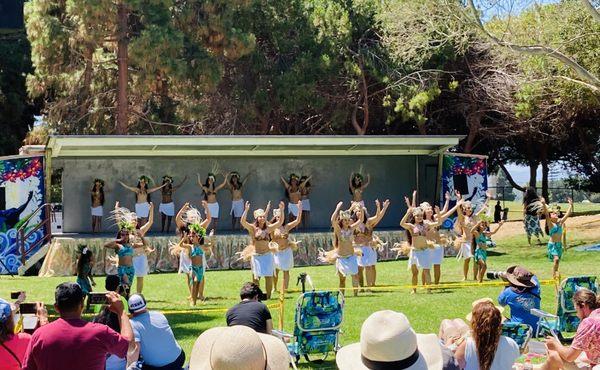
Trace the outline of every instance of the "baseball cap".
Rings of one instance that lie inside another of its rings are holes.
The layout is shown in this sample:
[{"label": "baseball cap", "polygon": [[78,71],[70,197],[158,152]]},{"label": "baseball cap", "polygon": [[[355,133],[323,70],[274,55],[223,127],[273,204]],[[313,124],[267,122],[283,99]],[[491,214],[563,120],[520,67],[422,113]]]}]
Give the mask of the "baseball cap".
[{"label": "baseball cap", "polygon": [[146,307],[146,301],[142,294],[134,294],[129,298],[128,303],[129,311],[132,313],[136,313],[142,311],[147,308]]},{"label": "baseball cap", "polygon": [[10,303],[5,300],[0,298],[0,323],[4,323],[8,320],[11,315],[12,311]]}]

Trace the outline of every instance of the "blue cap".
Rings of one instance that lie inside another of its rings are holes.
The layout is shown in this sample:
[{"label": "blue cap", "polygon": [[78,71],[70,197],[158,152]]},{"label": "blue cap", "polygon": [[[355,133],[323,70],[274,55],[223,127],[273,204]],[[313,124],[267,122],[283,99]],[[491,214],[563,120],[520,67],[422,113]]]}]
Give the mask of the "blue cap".
[{"label": "blue cap", "polygon": [[0,323],[4,323],[8,320],[11,315],[12,311],[10,303],[0,298]]}]

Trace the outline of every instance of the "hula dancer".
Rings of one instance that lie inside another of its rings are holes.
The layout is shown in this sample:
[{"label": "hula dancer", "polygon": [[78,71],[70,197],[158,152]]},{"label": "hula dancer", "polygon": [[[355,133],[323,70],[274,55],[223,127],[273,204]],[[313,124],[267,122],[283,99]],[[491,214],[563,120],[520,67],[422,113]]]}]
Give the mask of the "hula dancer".
[{"label": "hula dancer", "polygon": [[[481,208],[476,212],[473,211],[473,207],[470,201],[463,201],[459,192],[456,192],[457,198],[460,205],[457,212],[458,216],[455,225],[460,237],[455,240],[455,246],[458,250],[457,259],[464,259],[463,266],[463,281],[467,281],[468,277],[469,266],[475,250],[471,230],[476,223],[479,216],[487,207],[487,204],[490,198],[489,193],[486,193],[486,199]],[[478,266],[475,262],[473,270],[473,280],[477,280],[478,274]]]},{"label": "hula dancer", "polygon": [[530,186],[527,187],[523,196],[523,210],[524,218],[523,220],[528,242],[531,247],[531,239],[533,235],[537,238],[538,244],[542,245],[540,238],[543,234],[540,225],[540,214],[545,211],[542,203],[542,199],[538,196],[534,187]]},{"label": "hula dancer", "polygon": [[300,182],[300,178],[296,174],[292,173],[289,178],[289,181],[287,181],[282,177],[280,178],[282,182],[285,189],[288,200],[288,220],[291,220],[290,214],[293,215],[295,219],[299,217],[299,212],[298,203],[301,202],[302,195],[301,194],[302,187],[311,179],[307,178],[304,182]]},{"label": "hula dancer", "polygon": [[130,244],[130,233],[134,230],[129,226],[131,225],[119,224],[120,231],[117,234],[116,240],[108,242],[103,246],[106,248],[115,250],[118,257],[117,272],[120,280],[120,284],[126,287],[126,291],[128,292],[133,282],[135,272],[132,259],[134,252],[133,248]]},{"label": "hula dancer", "polygon": [[151,210],[152,206],[150,194],[156,191],[161,189],[167,185],[166,183],[161,185],[157,187],[149,188],[150,178],[142,174],[139,179],[136,187],[132,187],[127,185],[120,181],[119,182],[122,186],[136,194],[135,214],[139,217],[138,224],[147,222],[150,210]]},{"label": "hula dancer", "polygon": [[[300,224],[302,217],[303,206],[301,202],[298,202],[297,206],[299,211],[298,216],[295,220],[284,225],[283,224],[272,231],[270,235],[272,242],[277,245],[277,252],[274,253],[275,272],[273,285],[275,290],[277,289],[277,284],[280,271],[283,271],[283,289],[287,291],[289,284],[289,273],[294,265],[294,257],[293,253],[297,248],[297,242],[289,239],[290,232]],[[272,223],[275,224],[279,222],[284,218],[279,209],[274,209]]]},{"label": "hula dancer", "polygon": [[92,232],[95,233],[101,231],[101,226],[103,214],[103,207],[105,200],[104,180],[96,178],[93,185],[91,189],[91,206],[92,228]]},{"label": "hula dancer", "polygon": [[548,258],[553,262],[553,278],[559,278],[559,264],[564,250],[562,241],[563,235],[563,227],[565,222],[572,212],[573,208],[573,202],[571,198],[567,198],[569,205],[569,207],[565,215],[560,220],[556,211],[550,212],[543,198],[541,200],[543,204],[543,209],[546,216],[546,225],[547,233],[550,238],[547,247]]},{"label": "hula dancer", "polygon": [[165,232],[165,225],[166,227],[166,232],[169,232],[173,216],[175,216],[175,205],[173,201],[173,193],[183,185],[187,179],[186,175],[183,180],[180,184],[173,186],[173,177],[166,175],[162,177],[162,185],[164,186],[161,190],[161,202],[159,206],[159,211],[161,215],[161,232]]},{"label": "hula dancer", "polygon": [[226,178],[227,182],[227,187],[231,193],[232,199],[231,212],[230,210],[232,230],[236,230],[236,226],[241,229],[240,219],[243,213],[244,209],[244,202],[242,190],[248,179],[250,175],[250,172],[240,181],[240,175],[237,171],[233,171],[228,174]]},{"label": "hula dancer", "polygon": [[208,173],[207,177],[204,184],[202,184],[199,173],[198,176],[198,185],[202,188],[203,192],[204,201],[208,202],[208,207],[210,211],[211,219],[210,230],[216,230],[219,218],[219,213],[220,209],[219,204],[217,200],[217,195],[218,191],[225,187],[227,183],[227,178],[225,177],[223,182],[217,186],[215,185],[216,177],[214,173]]},{"label": "hula dancer", "polygon": [[481,283],[487,269],[487,249],[495,246],[491,238],[501,227],[504,223],[504,221],[499,221],[497,228],[493,231],[489,231],[489,226],[492,220],[489,216],[483,215],[480,216],[480,220],[471,230],[476,246],[474,257],[475,262],[478,266],[478,281]]},{"label": "hula dancer", "polygon": [[333,249],[327,252],[320,250],[319,260],[331,263],[335,262],[337,272],[339,279],[339,289],[345,296],[345,286],[346,278],[349,274],[352,279],[353,292],[354,296],[358,295],[359,284],[358,269],[358,263],[356,254],[360,254],[360,250],[355,250],[353,246],[353,236],[355,231],[361,223],[361,219],[353,222],[351,212],[340,210],[344,202],[339,202],[331,217],[331,221],[334,232],[334,238]]},{"label": "hula dancer", "polygon": [[[271,233],[282,226],[284,217],[280,217],[278,221],[273,224],[268,224],[266,220],[266,216],[270,206],[268,205],[266,211],[262,209],[258,209],[253,212],[255,221],[252,224],[247,221],[247,216],[250,207],[250,203],[246,201],[244,211],[241,218],[241,225],[248,231],[250,238],[250,244],[241,252],[239,252],[241,259],[251,261],[253,277],[254,282],[258,284],[261,277],[265,277],[265,291],[268,299],[270,299],[273,286],[273,278],[275,273],[272,249],[269,241]],[[284,203],[280,201],[279,208],[280,215],[284,213],[285,207]],[[273,249],[277,250],[277,244]]]},{"label": "hula dancer", "polygon": [[[80,255],[77,262],[77,283],[81,286],[82,290],[85,295],[89,295],[92,291],[92,286],[96,285],[92,276],[93,260],[92,261],[93,256],[92,252],[87,246],[79,245],[80,251]],[[87,308],[89,308],[90,303],[88,298],[87,304]]]},{"label": "hula dancer", "polygon": [[355,206],[355,218],[361,222],[355,230],[354,239],[354,244],[361,249],[361,254],[358,258],[358,266],[359,284],[362,288],[364,285],[363,271],[366,276],[366,283],[367,287],[371,287],[375,286],[376,279],[377,249],[382,247],[378,239],[373,233],[374,229],[384,216],[389,206],[390,201],[386,199],[383,204],[383,209],[378,199],[375,203],[377,208],[375,216],[369,218],[365,207]]},{"label": "hula dancer", "polygon": [[310,226],[310,211],[311,209],[310,204],[310,200],[309,198],[312,186],[310,182],[312,176],[307,176],[303,175],[300,179],[300,187],[302,207],[302,229],[305,230]]},{"label": "hula dancer", "polygon": [[351,173],[349,180],[349,190],[352,197],[352,203],[357,203],[364,207],[363,193],[370,183],[370,176],[371,175],[367,174],[366,182],[363,183],[363,178],[362,174],[358,173]]}]

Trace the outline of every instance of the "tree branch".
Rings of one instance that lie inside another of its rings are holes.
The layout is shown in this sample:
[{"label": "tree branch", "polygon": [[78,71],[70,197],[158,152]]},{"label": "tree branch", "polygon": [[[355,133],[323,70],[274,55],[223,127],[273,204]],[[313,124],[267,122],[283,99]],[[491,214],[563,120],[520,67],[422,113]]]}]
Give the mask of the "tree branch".
[{"label": "tree branch", "polygon": [[588,11],[596,22],[600,22],[600,13],[592,4],[589,0],[581,0],[584,6]]},{"label": "tree branch", "polygon": [[512,177],[512,176],[509,172],[505,166],[502,162],[499,162],[499,165],[505,174],[508,181],[511,185],[514,188],[522,192],[525,192],[525,188],[517,184]]}]

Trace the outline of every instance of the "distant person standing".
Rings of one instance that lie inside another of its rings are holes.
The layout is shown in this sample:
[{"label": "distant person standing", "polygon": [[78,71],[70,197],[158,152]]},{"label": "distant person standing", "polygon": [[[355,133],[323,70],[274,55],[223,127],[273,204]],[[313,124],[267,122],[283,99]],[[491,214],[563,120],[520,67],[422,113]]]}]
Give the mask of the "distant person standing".
[{"label": "distant person standing", "polygon": [[534,187],[530,186],[526,188],[523,199],[524,227],[526,232],[529,245],[531,246],[531,237],[536,236],[539,244],[543,244],[539,238],[543,235],[540,224],[540,215],[543,210],[543,205]]},{"label": "distant person standing", "polygon": [[494,213],[494,223],[499,223],[502,219],[501,215],[502,211],[502,208],[501,203],[498,199],[496,206],[495,204]]}]

